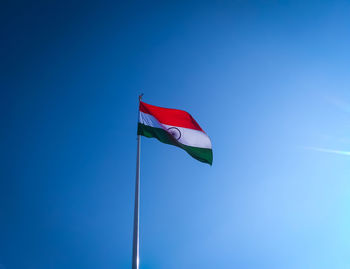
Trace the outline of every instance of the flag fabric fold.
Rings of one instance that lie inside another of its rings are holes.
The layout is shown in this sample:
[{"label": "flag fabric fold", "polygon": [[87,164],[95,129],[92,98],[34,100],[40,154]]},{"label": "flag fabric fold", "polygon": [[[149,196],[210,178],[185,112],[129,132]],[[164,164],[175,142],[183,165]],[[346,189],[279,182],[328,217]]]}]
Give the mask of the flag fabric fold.
[{"label": "flag fabric fold", "polygon": [[212,165],[213,158],[212,147],[210,139],[208,136],[190,114],[182,110],[172,109],[159,107],[144,103],[140,100],[138,130],[138,134],[146,137],[158,139],[161,142],[179,147],[183,149],[194,158],[202,162]]}]

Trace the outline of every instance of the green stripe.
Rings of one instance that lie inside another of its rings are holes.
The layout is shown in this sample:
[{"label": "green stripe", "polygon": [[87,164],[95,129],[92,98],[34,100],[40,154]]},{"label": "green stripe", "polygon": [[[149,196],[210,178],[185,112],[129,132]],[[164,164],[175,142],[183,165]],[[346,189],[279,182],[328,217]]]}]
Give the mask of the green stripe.
[{"label": "green stripe", "polygon": [[172,145],[179,147],[183,149],[194,158],[202,162],[212,165],[213,158],[212,149],[187,146],[177,142],[171,135],[164,130],[163,129],[151,127],[140,123],[138,125],[138,135],[141,135],[150,138],[155,138],[159,140],[160,142]]}]

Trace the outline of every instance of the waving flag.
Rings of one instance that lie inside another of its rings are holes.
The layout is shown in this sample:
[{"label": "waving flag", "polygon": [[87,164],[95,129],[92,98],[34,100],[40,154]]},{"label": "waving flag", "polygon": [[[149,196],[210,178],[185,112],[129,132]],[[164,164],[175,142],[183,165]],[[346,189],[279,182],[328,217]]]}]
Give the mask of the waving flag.
[{"label": "waving flag", "polygon": [[213,157],[211,141],[208,136],[189,113],[181,110],[164,108],[151,105],[140,101],[139,113],[138,134],[147,137],[151,138],[153,137],[164,143],[177,146],[183,149],[194,158],[205,163],[212,164]]}]

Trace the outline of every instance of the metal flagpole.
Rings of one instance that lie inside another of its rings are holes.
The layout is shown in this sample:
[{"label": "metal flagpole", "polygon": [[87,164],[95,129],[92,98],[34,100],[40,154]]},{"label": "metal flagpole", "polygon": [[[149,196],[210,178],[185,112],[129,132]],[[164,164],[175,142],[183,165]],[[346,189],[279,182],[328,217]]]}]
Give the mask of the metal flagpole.
[{"label": "metal flagpole", "polygon": [[[139,269],[139,210],[140,188],[140,147],[141,139],[140,135],[137,135],[137,151],[136,170],[136,174],[135,195],[134,215],[133,234],[133,243],[132,262],[132,269]],[[139,103],[141,100],[143,95],[142,93],[139,97]],[[139,116],[139,111],[138,113],[138,118]]]}]

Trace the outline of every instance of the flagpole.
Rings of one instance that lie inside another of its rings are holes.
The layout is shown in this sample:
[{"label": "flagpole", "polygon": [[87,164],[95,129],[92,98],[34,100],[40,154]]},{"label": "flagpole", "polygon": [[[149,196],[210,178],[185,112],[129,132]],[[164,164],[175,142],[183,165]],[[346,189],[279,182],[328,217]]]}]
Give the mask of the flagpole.
[{"label": "flagpole", "polygon": [[[134,214],[133,233],[133,243],[132,262],[132,269],[139,269],[139,210],[140,188],[140,149],[141,139],[140,135],[137,135],[137,150],[136,169],[136,173],[135,194]],[[139,97],[139,103],[141,100],[143,95],[142,93]],[[138,113],[138,118],[139,116],[139,111]]]}]

